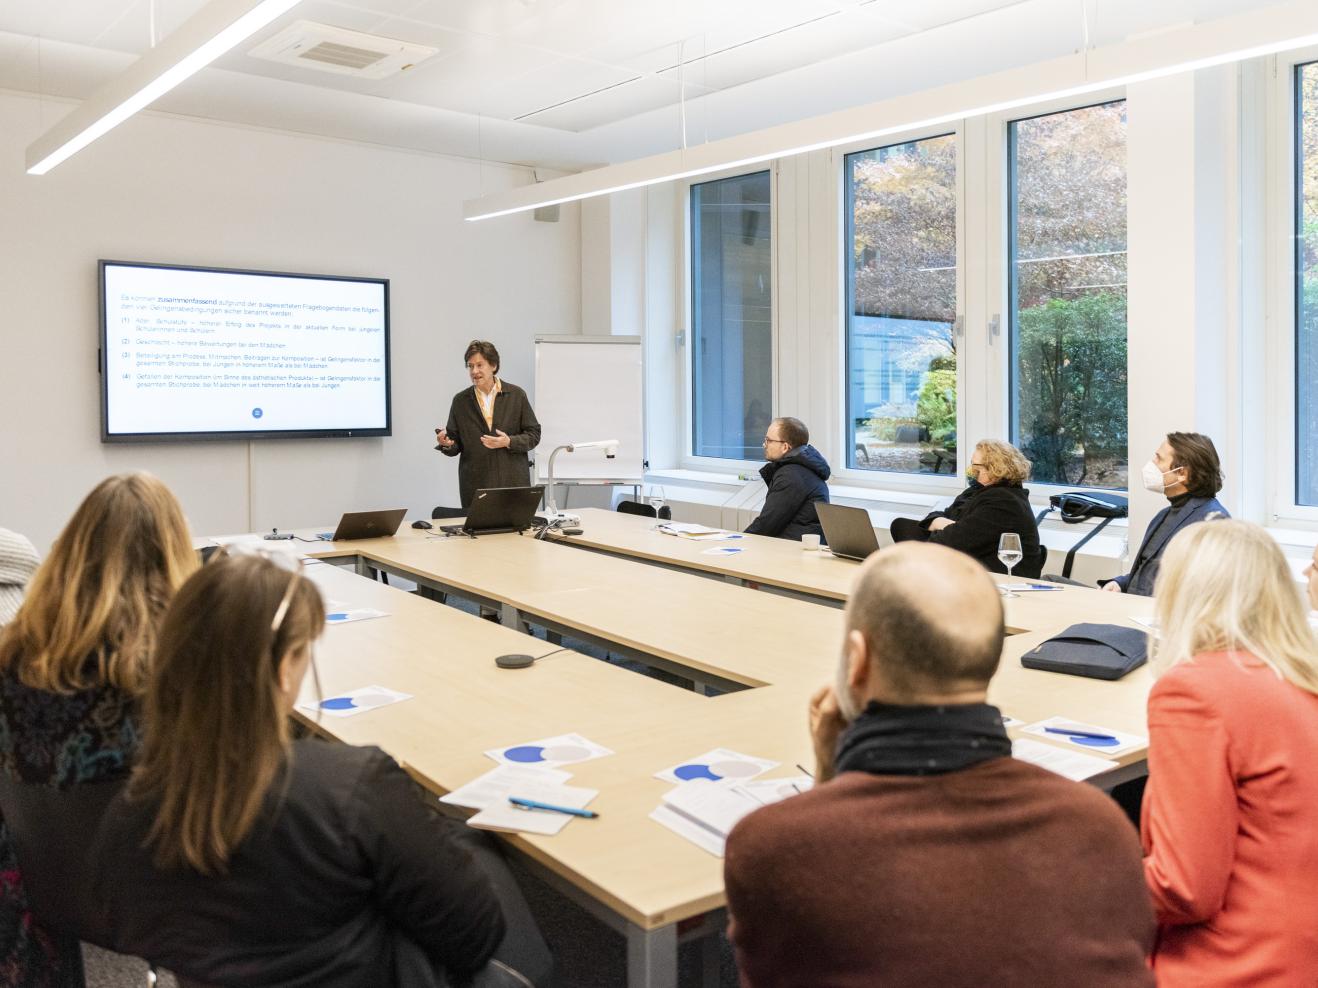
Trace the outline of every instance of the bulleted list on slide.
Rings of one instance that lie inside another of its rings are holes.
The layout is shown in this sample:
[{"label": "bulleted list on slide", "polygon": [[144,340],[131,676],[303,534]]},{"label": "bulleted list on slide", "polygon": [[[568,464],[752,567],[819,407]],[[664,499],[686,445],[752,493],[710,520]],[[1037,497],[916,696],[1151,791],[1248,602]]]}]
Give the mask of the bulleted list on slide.
[{"label": "bulleted list on slide", "polygon": [[113,434],[382,429],[387,423],[385,284],[381,282],[344,280],[107,264],[105,271],[105,361],[108,431]]}]

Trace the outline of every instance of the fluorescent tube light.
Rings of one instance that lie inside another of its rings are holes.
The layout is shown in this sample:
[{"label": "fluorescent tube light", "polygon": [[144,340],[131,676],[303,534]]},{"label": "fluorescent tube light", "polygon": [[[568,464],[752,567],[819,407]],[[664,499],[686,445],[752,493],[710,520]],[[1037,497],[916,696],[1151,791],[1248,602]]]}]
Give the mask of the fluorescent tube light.
[{"label": "fluorescent tube light", "polygon": [[767,162],[779,158],[931,128],[963,119],[999,113],[1058,99],[1065,99],[1318,44],[1318,4],[1308,0],[1288,3],[1109,46],[926,91],[671,152],[604,167],[467,201],[463,218],[472,222]]},{"label": "fluorescent tube light", "polygon": [[212,0],[157,46],[73,110],[27,149],[27,174],[42,175],[81,150],[295,6],[300,0]]}]

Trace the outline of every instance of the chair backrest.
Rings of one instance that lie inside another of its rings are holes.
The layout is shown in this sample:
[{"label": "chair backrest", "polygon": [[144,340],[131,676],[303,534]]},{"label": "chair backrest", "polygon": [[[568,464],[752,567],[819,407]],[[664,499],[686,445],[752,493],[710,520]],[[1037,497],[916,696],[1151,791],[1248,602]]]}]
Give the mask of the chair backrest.
[{"label": "chair backrest", "polygon": [[467,510],[460,508],[456,508],[437,506],[432,509],[431,519],[451,519],[464,517],[468,514]]},{"label": "chair backrest", "polygon": [[623,500],[618,503],[616,510],[619,512],[646,517],[657,518],[661,520],[671,520],[671,506],[665,505],[657,510],[654,506],[650,504],[633,500]]},{"label": "chair backrest", "polygon": [[1043,569],[1046,564],[1048,555],[1048,547],[1041,542],[1036,552],[1024,558],[1014,571],[1016,575],[1032,579],[1037,579],[1041,577]]},{"label": "chair backrest", "polygon": [[65,789],[21,783],[0,773],[0,810],[11,837],[29,906],[37,920],[49,930],[112,949],[107,918],[90,893],[92,872],[89,852],[93,836],[107,807],[125,784],[126,778],[76,785]]}]

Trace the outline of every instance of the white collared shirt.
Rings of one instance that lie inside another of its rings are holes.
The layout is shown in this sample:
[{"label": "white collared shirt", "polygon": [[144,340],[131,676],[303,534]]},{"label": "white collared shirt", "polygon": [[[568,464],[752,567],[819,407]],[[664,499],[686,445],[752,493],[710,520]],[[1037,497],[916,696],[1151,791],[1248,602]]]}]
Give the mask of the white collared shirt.
[{"label": "white collared shirt", "polygon": [[488,395],[484,394],[479,387],[475,388],[477,400],[488,429],[493,427],[493,419],[495,398],[497,394],[501,392],[501,381],[496,377],[494,387],[490,389]]}]

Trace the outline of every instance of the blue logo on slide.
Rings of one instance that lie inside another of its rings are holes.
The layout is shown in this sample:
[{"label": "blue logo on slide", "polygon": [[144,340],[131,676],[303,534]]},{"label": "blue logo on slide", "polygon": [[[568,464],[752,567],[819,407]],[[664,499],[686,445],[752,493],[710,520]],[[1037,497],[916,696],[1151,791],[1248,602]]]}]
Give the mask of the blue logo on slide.
[{"label": "blue logo on slide", "polygon": [[252,409],[252,417],[258,419],[262,418],[263,410],[259,407],[257,407]]}]

